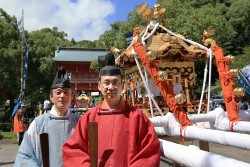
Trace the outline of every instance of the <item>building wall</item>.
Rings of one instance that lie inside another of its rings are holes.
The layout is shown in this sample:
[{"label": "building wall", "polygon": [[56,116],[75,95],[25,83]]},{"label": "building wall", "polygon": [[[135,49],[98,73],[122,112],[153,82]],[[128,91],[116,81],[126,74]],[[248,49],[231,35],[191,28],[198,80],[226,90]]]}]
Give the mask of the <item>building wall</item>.
[{"label": "building wall", "polygon": [[71,74],[71,80],[72,88],[74,88],[74,90],[78,92],[82,92],[83,91],[87,93],[90,92],[94,92],[98,91],[98,77],[99,73],[96,71],[89,69],[91,62],[55,62],[55,65],[57,69],[62,66],[67,70],[67,72]]}]

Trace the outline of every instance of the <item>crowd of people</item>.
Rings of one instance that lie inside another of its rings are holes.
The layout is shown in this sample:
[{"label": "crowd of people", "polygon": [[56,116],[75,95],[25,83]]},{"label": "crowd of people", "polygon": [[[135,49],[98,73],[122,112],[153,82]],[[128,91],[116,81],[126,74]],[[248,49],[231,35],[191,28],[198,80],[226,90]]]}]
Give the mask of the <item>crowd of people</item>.
[{"label": "crowd of people", "polygon": [[[216,108],[221,108],[226,111],[226,107],[224,102],[223,101],[219,102],[211,100],[210,103],[210,110],[212,110]],[[243,101],[245,102],[240,101],[238,102],[239,110],[250,110],[250,105],[248,101]]]},{"label": "crowd of people", "polygon": [[250,105],[248,101],[243,101],[245,102],[239,101],[238,104],[240,110],[246,110],[250,109]]}]

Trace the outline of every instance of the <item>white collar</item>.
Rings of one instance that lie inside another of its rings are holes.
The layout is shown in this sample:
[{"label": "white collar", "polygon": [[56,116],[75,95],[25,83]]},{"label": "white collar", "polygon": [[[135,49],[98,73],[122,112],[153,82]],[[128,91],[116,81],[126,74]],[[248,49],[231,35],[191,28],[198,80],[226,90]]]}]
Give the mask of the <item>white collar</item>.
[{"label": "white collar", "polygon": [[[51,114],[56,117],[60,117],[56,111],[55,108],[55,106],[53,105],[50,111],[50,115]],[[70,111],[68,110],[65,116],[69,116],[70,115]]]}]

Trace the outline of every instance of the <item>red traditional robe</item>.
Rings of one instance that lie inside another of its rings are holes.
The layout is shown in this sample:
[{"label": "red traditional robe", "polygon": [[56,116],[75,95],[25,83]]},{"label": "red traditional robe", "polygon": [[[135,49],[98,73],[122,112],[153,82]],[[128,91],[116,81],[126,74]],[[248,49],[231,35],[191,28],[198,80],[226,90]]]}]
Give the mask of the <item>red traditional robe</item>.
[{"label": "red traditional robe", "polygon": [[160,144],[152,124],[146,116],[140,111],[133,107],[128,105],[122,100],[117,110],[112,113],[103,113],[105,107],[104,103],[102,103],[96,107],[90,110],[81,117],[74,133],[68,141],[63,146],[63,159],[65,167],[73,166],[76,167],[82,166],[83,167],[89,167],[90,165],[88,139],[88,131],[87,127],[88,122],[93,121],[98,122],[98,166],[103,167],[158,167],[160,160]]}]

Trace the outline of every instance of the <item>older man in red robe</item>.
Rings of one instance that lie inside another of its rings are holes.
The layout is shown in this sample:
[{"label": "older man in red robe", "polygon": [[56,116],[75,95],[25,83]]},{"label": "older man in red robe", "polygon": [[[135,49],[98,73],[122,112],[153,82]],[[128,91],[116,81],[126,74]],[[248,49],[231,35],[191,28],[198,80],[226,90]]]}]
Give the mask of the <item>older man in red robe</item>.
[{"label": "older man in red robe", "polygon": [[[98,87],[102,94],[104,99],[99,105],[85,113],[80,119],[74,133],[68,141],[63,146],[63,159],[65,167],[72,166],[83,166],[85,167],[90,166],[90,160],[88,136],[88,122],[94,121],[98,123],[98,166],[103,167],[107,167],[111,166],[116,167],[155,167],[159,166],[160,160],[160,144],[152,124],[146,116],[142,112],[126,103],[121,96],[122,90],[122,79],[121,70],[112,63],[107,65],[100,70],[100,74]],[[113,56],[109,54],[108,56]]]}]

